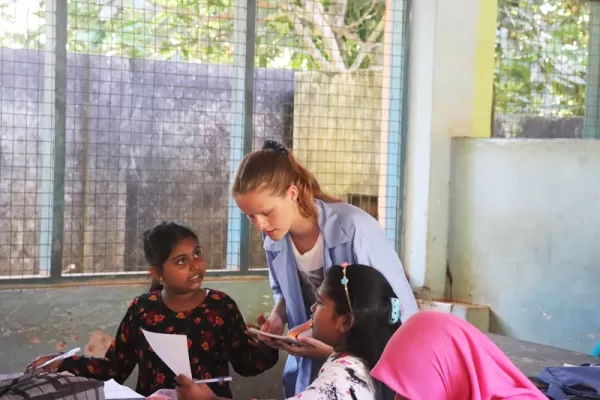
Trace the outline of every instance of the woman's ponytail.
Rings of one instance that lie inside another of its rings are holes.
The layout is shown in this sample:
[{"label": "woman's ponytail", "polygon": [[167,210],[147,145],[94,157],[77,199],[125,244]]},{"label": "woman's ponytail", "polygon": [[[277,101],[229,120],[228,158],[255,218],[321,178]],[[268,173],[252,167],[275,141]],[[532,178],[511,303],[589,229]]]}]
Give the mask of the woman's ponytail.
[{"label": "woman's ponytail", "polygon": [[289,163],[297,178],[294,183],[298,189],[299,193],[298,198],[298,204],[301,214],[305,217],[316,217],[317,213],[314,203],[315,199],[318,199],[327,203],[331,203],[340,202],[340,200],[323,192],[315,176],[307,169],[297,162],[293,155],[289,154]]}]

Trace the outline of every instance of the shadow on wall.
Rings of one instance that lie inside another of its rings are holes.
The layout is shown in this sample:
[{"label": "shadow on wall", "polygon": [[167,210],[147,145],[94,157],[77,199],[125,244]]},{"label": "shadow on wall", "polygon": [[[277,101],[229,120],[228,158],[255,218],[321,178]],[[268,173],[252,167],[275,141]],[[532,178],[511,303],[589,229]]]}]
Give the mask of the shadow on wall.
[{"label": "shadow on wall", "polygon": [[552,139],[566,138],[564,139],[582,138],[584,121],[582,117],[547,118],[539,117],[526,117],[518,115],[512,115],[496,114],[493,126],[493,137],[503,138],[507,138]]},{"label": "shadow on wall", "polygon": [[494,333],[506,336],[510,336],[510,329],[504,322],[501,317],[490,309],[490,315],[489,326],[490,332],[494,332]]},{"label": "shadow on wall", "polygon": [[[146,60],[68,53],[67,58],[67,95],[66,135],[64,267],[75,273],[136,271],[146,267],[139,239],[143,231],[164,219],[176,219],[188,223],[200,236],[202,246],[206,249],[207,264],[214,269],[224,268],[226,263],[226,247],[230,141],[233,105],[235,101],[234,69],[230,66]],[[0,48],[0,59],[6,72],[0,82],[0,219],[10,227],[0,232],[0,275],[37,274],[39,267],[39,238],[41,203],[41,156],[43,148],[43,116],[47,111],[43,101],[43,51]],[[255,72],[254,146],[262,144],[262,138],[281,140],[291,136],[294,71],[257,68]],[[264,266],[263,250],[255,236],[253,249],[257,249],[257,265]]]}]

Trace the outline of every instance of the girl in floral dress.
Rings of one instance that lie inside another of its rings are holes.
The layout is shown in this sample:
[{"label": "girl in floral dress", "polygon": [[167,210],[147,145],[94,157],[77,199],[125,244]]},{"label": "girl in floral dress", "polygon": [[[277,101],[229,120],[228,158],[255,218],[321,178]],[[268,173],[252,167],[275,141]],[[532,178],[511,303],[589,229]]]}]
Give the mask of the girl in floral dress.
[{"label": "girl in floral dress", "polygon": [[[193,378],[200,379],[229,376],[229,362],[238,374],[245,376],[257,375],[273,367],[278,362],[278,351],[259,342],[247,335],[245,323],[236,303],[226,293],[201,287],[206,267],[196,234],[188,228],[173,222],[164,222],[144,233],[144,250],[154,282],[150,292],[137,297],[132,301],[104,358],[71,357],[54,364],[50,368],[100,380],[114,379],[121,384],[128,378],[136,365],[139,369],[136,391],[146,397],[163,388],[175,388],[176,378],[174,374],[153,351],[143,336],[142,329],[150,332],[187,335],[189,354]],[[214,393],[221,397],[232,398],[228,383],[210,385]],[[56,355],[39,357],[27,368],[34,368]]]}]

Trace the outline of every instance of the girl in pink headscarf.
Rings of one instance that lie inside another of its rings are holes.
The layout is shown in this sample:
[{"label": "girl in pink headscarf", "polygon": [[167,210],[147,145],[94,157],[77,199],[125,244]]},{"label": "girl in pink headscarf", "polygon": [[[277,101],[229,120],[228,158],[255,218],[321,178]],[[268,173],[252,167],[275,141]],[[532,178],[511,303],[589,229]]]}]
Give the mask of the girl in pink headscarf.
[{"label": "girl in pink headscarf", "polygon": [[548,400],[516,367],[508,358],[487,336],[467,322],[455,316],[432,311],[423,311],[410,317],[389,341],[378,363],[370,374],[397,393],[396,399],[421,400],[488,400],[497,399]]}]

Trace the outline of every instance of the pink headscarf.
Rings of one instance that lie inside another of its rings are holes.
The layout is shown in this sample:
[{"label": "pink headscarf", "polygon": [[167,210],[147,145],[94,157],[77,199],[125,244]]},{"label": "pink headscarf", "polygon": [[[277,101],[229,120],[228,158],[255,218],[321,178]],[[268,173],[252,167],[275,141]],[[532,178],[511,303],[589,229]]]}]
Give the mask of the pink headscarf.
[{"label": "pink headscarf", "polygon": [[433,311],[421,311],[408,319],[389,341],[380,360],[372,371],[371,375],[388,386],[399,395],[410,400],[455,400],[530,399],[548,400],[545,396],[524,376],[508,358],[489,338],[476,328],[458,317]]}]

